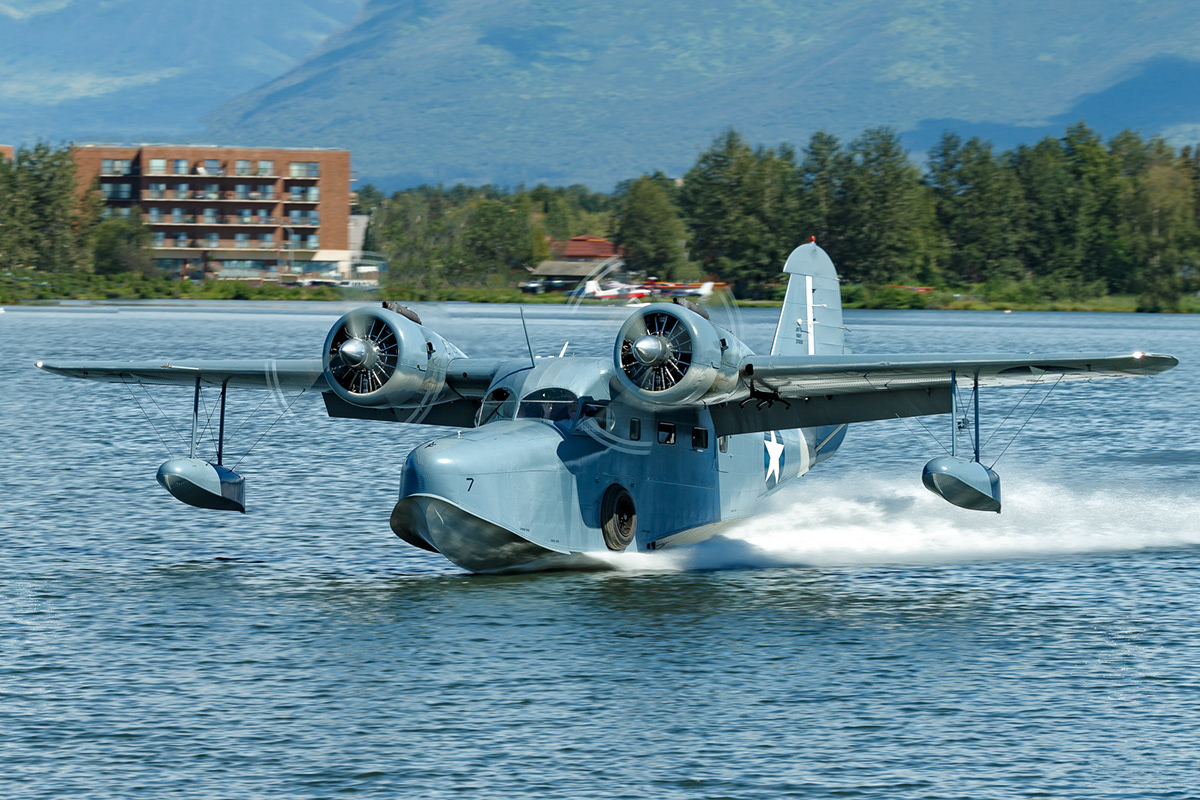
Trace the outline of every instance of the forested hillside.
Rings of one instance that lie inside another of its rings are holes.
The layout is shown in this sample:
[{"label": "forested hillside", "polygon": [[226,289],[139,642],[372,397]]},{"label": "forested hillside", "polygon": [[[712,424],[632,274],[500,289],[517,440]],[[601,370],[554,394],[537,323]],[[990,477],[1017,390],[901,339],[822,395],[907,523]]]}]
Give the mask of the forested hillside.
[{"label": "forested hillside", "polygon": [[424,183],[526,185],[583,183],[606,191],[630,174],[658,169],[679,176],[716,133],[732,124],[757,141],[802,141],[821,128],[847,139],[879,124],[918,133],[924,150],[946,127],[969,136],[977,129],[1006,146],[1035,140],[1083,117],[1108,136],[1126,127],[1200,138],[1200,15],[1190,0],[1083,0],[990,2],[986,0],[846,0],[834,3],[811,0],[669,3],[622,0],[599,4],[568,0],[449,0],[435,4],[403,0],[369,0],[355,23],[287,73],[211,114],[211,138],[232,143],[341,146],[352,149],[359,174],[394,189]]}]

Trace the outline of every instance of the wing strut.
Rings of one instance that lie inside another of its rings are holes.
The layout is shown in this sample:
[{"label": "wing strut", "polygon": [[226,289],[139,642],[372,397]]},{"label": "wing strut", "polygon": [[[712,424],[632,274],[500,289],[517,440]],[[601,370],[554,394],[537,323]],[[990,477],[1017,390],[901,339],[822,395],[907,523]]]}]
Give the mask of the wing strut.
[{"label": "wing strut", "polygon": [[[928,489],[954,505],[973,510],[1000,512],[1000,480],[998,475],[980,462],[979,397],[979,377],[977,371],[973,379],[972,402],[974,406],[974,444],[973,461],[957,455],[957,436],[959,425],[958,391],[957,370],[950,372],[952,405],[951,414],[951,455],[934,458],[925,465],[922,475],[922,482]],[[965,427],[965,416],[962,421]]]}]

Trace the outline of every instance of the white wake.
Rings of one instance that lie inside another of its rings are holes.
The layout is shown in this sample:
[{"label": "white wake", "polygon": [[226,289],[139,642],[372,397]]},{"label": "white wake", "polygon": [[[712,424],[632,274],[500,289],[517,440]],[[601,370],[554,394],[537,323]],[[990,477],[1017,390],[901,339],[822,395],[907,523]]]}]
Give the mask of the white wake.
[{"label": "white wake", "polygon": [[757,515],[734,525],[722,535],[703,543],[644,554],[623,554],[610,558],[616,570],[700,570],[751,567],[878,565],[908,563],[938,563],[1200,545],[1200,498],[1113,485],[1089,491],[1011,480],[1003,488],[1003,513],[999,515],[957,509],[926,490],[918,481],[861,482],[847,479],[814,481],[786,489],[762,507]]}]

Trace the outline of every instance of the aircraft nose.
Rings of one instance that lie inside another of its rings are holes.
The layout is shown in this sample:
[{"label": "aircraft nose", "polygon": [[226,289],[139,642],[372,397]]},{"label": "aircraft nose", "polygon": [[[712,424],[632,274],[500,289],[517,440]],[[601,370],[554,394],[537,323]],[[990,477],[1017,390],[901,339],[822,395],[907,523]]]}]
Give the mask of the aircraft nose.
[{"label": "aircraft nose", "polygon": [[649,335],[643,335],[633,342],[633,353],[641,364],[649,366],[663,361],[667,353],[666,345],[660,337]]}]

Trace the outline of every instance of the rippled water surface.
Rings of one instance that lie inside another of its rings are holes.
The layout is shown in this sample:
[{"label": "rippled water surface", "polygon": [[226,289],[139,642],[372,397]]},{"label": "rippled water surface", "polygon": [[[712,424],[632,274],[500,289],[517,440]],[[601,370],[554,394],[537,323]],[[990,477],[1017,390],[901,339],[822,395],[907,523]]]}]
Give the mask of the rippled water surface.
[{"label": "rippled water surface", "polygon": [[[999,516],[957,510],[922,489],[919,469],[947,442],[947,418],[855,425],[841,451],[728,535],[689,550],[615,558],[612,572],[476,577],[394,538],[386,525],[404,455],[438,429],[326,418],[320,397],[302,396],[287,412],[270,393],[231,393],[230,451],[247,478],[248,515],[203,512],[176,503],[153,480],[159,462],[185,450],[191,393],[165,389],[146,394],[40,373],[34,360],[315,356],[343,304],[9,307],[0,321],[0,797],[188,798],[431,797],[693,798],[866,797],[878,798],[1196,797],[1200,787],[1200,421],[1196,407],[1200,318],[1128,315],[848,311],[849,336],[857,351],[1169,351],[1184,364],[1159,378],[1058,387],[999,460],[1006,510]],[[526,346],[515,308],[447,304],[418,307],[425,320],[472,355],[521,354]],[[541,355],[610,353],[618,319],[611,310],[527,309],[532,346]],[[768,347],[776,312],[746,309],[731,324],[760,352]],[[1016,389],[983,394],[985,439],[1024,392]],[[1000,454],[1039,400],[1028,397],[985,448],[985,461]]]}]

